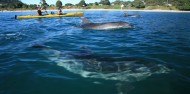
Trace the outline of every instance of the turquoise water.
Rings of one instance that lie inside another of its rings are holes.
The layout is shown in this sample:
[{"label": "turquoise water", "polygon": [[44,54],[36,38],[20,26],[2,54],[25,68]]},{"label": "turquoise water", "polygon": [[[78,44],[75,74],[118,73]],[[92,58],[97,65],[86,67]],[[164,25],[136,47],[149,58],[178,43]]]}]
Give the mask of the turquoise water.
[{"label": "turquoise water", "polygon": [[[112,22],[123,21],[134,25],[135,29],[109,30],[105,31],[85,30],[80,28],[81,22],[81,18],[60,18],[15,20],[13,15],[23,15],[36,14],[32,12],[1,12],[0,15],[0,82],[0,94],[190,94],[190,46],[190,13],[176,13],[154,12],[127,12],[130,14],[139,14],[143,16],[141,18],[123,17],[124,12],[118,11],[84,11],[87,18],[93,22]],[[37,47],[40,45],[44,46],[45,48]]]}]

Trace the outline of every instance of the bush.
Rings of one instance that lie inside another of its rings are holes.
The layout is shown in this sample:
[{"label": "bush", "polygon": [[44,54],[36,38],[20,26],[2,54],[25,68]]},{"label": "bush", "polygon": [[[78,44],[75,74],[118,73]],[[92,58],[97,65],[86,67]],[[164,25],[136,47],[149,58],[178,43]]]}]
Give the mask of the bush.
[{"label": "bush", "polygon": [[31,9],[36,9],[37,7],[38,6],[34,4],[30,4],[28,7]]},{"label": "bush", "polygon": [[100,4],[105,5],[111,5],[110,1],[108,0],[101,0],[100,3]]},{"label": "bush", "polygon": [[56,7],[61,7],[62,6],[62,2],[59,0],[56,2]]},{"label": "bush", "polygon": [[87,5],[84,0],[81,0],[78,5],[79,6],[84,7],[88,6]]},{"label": "bush", "polygon": [[133,6],[137,8],[145,8],[145,7],[144,3],[140,0],[136,0],[133,2]]},{"label": "bush", "polygon": [[180,10],[186,10],[184,11],[190,10],[190,1],[188,0],[179,0],[176,5],[176,7]]}]

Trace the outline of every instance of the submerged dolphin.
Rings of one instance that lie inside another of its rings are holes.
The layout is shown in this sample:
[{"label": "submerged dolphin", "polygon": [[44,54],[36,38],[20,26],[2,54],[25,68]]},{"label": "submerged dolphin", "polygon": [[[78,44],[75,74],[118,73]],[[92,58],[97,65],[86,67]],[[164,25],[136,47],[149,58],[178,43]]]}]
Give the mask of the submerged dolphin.
[{"label": "submerged dolphin", "polygon": [[100,30],[107,30],[120,29],[133,28],[134,26],[126,22],[113,22],[99,23],[93,23],[86,18],[84,17],[82,17],[82,23],[81,27],[84,29]]},{"label": "submerged dolphin", "polygon": [[168,73],[169,71],[169,69],[163,65],[154,63],[147,61],[138,59],[134,59],[128,58],[129,59],[124,59],[121,61],[120,62],[121,59],[108,58],[102,57],[93,56],[92,53],[90,55],[89,53],[85,54],[85,52],[81,53],[82,52],[76,53],[72,53],[62,52],[58,50],[50,49],[52,48],[38,45],[33,45],[32,48],[39,48],[43,50],[47,54],[45,54],[49,60],[54,61],[57,65],[62,67],[69,71],[70,72],[81,75],[82,77],[95,78],[99,78],[107,80],[114,80],[131,82],[136,81],[142,80],[154,74]]}]

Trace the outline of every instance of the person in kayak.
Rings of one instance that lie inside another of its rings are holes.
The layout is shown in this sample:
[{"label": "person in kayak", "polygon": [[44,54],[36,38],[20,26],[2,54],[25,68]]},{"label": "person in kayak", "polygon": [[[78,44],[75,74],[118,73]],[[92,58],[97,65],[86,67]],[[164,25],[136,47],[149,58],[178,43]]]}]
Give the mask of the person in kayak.
[{"label": "person in kayak", "polygon": [[38,8],[37,12],[38,16],[42,16],[43,11],[42,13],[41,8],[39,5]]},{"label": "person in kayak", "polygon": [[58,9],[58,15],[62,15],[62,8],[61,5]]}]

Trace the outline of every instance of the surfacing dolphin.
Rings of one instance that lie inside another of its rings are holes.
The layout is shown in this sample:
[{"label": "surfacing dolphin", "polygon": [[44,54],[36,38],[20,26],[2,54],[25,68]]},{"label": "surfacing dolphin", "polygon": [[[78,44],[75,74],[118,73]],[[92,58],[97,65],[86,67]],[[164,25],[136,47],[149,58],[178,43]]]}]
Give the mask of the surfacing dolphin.
[{"label": "surfacing dolphin", "polygon": [[125,13],[124,16],[125,17],[133,17],[138,18],[143,17],[141,15],[137,14],[129,14]]},{"label": "surfacing dolphin", "polygon": [[100,30],[108,30],[123,29],[130,28],[134,28],[134,26],[126,22],[112,22],[98,23],[92,23],[91,21],[84,17],[81,17],[82,21],[82,23],[81,27],[84,29]]}]

